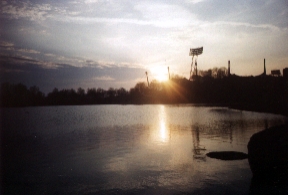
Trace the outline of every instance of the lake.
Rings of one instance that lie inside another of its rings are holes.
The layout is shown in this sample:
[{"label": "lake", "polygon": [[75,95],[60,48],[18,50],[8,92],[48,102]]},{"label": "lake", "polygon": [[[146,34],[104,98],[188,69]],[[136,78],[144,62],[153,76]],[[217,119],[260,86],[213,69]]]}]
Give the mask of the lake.
[{"label": "lake", "polygon": [[249,190],[252,176],[247,159],[243,160],[226,161],[209,158],[205,154],[211,151],[237,151],[247,153],[247,145],[251,136],[255,133],[269,127],[287,122],[287,118],[280,115],[235,110],[222,107],[210,107],[190,105],[97,105],[93,106],[72,106],[17,108],[1,108],[1,153],[2,191],[6,194],[249,194]]}]

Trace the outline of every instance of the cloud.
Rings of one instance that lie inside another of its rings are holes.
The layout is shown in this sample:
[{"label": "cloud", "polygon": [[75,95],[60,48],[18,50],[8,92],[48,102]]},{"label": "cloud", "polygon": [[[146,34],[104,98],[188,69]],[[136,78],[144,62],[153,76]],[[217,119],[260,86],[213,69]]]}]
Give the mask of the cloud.
[{"label": "cloud", "polygon": [[207,0],[187,0],[184,2],[195,4],[200,3],[205,1]]},{"label": "cloud", "polygon": [[51,8],[48,4],[44,4],[40,5],[39,4],[33,5],[32,3],[28,2],[17,2],[17,4],[8,4],[4,5],[1,9],[2,14],[4,14],[8,15],[9,18],[16,19],[23,18],[27,18],[34,21],[41,20],[45,20],[46,18],[47,13],[51,10]]},{"label": "cloud", "polygon": [[[144,71],[143,69],[131,68],[126,68],[112,67],[100,69],[96,67],[76,67],[69,64],[56,64],[59,66],[56,68],[45,69],[39,65],[35,65],[36,61],[32,59],[24,59],[20,57],[14,57],[14,60],[9,59],[6,63],[2,63],[3,57],[2,55],[0,58],[0,71],[1,76],[0,78],[0,82],[21,83],[25,84],[26,86],[30,86],[37,85],[43,92],[47,93],[52,91],[54,87],[61,89],[67,89],[72,88],[77,89],[78,87],[87,88],[100,87],[104,89],[108,89],[109,87],[118,88],[123,87],[128,89],[135,85],[134,81],[136,78],[140,78],[143,74],[143,80],[145,80]],[[19,63],[19,59],[21,61],[25,61],[25,63]]]},{"label": "cloud", "polygon": [[15,45],[11,42],[3,41],[0,41],[0,47],[12,47]]},{"label": "cloud", "polygon": [[[6,14],[10,19],[18,19],[23,18],[38,22],[50,19],[55,21],[82,24],[105,23],[117,24],[122,23],[140,25],[151,25],[164,28],[176,27],[186,25],[188,25],[192,20],[195,21],[195,16],[181,6],[175,4],[173,5],[161,3],[149,2],[133,3],[129,10],[127,5],[119,3],[107,1],[107,2],[95,0],[87,0],[83,2],[86,4],[98,3],[100,5],[96,8],[86,7],[89,5],[76,5],[79,7],[72,7],[56,6],[48,4],[33,4],[29,2],[24,2],[12,3],[5,5],[1,8],[2,14]],[[197,0],[195,1],[190,1],[190,3],[197,3],[202,1]]]},{"label": "cloud", "polygon": [[47,53],[43,55],[50,57],[55,57],[56,55],[55,54]]},{"label": "cloud", "polygon": [[0,41],[0,49],[3,51],[12,51],[15,53],[13,54],[21,52],[22,53],[35,54],[39,54],[40,52],[41,51],[37,51],[33,49],[19,48],[18,48],[13,44],[15,43],[4,41]]},{"label": "cloud", "polygon": [[84,2],[85,4],[98,3],[100,1],[98,0],[85,0]]},{"label": "cloud", "polygon": [[240,22],[221,21],[216,21],[218,22],[211,23],[207,23],[201,26],[214,25],[224,25],[238,27],[244,27],[253,28],[264,29],[268,29],[274,31],[280,31],[280,28],[276,26],[269,24],[255,24]]},{"label": "cloud", "polygon": [[98,77],[94,77],[94,80],[103,81],[111,81],[115,80],[115,79],[109,76],[102,76]]},{"label": "cloud", "polygon": [[4,0],[2,1],[1,2],[2,5],[6,5],[7,3],[8,2]]},{"label": "cloud", "polygon": [[31,49],[17,48],[13,43],[9,42],[2,41],[0,43],[0,47],[3,52],[0,55],[0,60],[4,63],[13,62],[11,63],[25,64],[29,63],[32,65],[38,66],[44,69],[57,69],[64,64],[68,66],[79,67],[87,67],[103,69],[108,68],[125,68],[123,67],[130,68],[136,68],[140,66],[134,63],[122,62],[118,63],[114,61],[108,60],[99,60],[97,61],[90,59],[78,57],[65,56],[51,53],[42,53],[39,51]]},{"label": "cloud", "polygon": [[[11,19],[27,19],[31,21],[38,21],[36,22],[44,21],[48,19],[54,19],[60,16],[72,15],[72,16],[76,15],[80,13],[79,11],[68,11],[69,7],[54,6],[51,4],[47,4],[31,3],[30,1],[16,2],[13,1],[2,5],[1,10],[1,16],[3,17],[7,17]],[[57,4],[60,5],[62,4]]]},{"label": "cloud", "polygon": [[34,54],[38,54],[41,52],[31,49],[19,49],[18,51],[20,52]]},{"label": "cloud", "polygon": [[138,11],[142,14],[143,20],[144,20],[151,24],[155,26],[164,28],[179,27],[188,26],[191,24],[197,24],[197,20],[196,16],[192,13],[188,11],[183,7],[179,5],[177,5],[162,3],[154,2],[156,3],[144,2],[138,4],[134,6],[134,9]]},{"label": "cloud", "polygon": [[59,67],[59,64],[49,61],[45,61],[34,59],[31,57],[23,55],[9,55],[1,54],[0,56],[0,60],[2,63],[13,64],[17,64],[21,65],[30,64],[40,66],[41,68],[48,69],[54,69]]},{"label": "cloud", "polygon": [[152,22],[135,19],[119,18],[95,17],[91,17],[77,16],[67,16],[65,17],[56,17],[53,19],[63,22],[67,22],[81,24],[86,24],[105,23],[109,23],[114,24],[123,23],[141,25],[151,25],[154,23]]}]

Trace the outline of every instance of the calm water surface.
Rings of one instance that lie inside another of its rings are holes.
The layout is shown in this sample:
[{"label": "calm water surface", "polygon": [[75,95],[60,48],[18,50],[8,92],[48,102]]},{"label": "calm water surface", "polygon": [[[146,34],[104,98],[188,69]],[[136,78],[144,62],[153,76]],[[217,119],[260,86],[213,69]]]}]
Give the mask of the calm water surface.
[{"label": "calm water surface", "polygon": [[251,135],[268,127],[285,123],[288,119],[283,116],[263,113],[249,112],[216,107],[202,107],[190,105],[173,106],[167,105],[102,105],[98,106],[74,106],[52,107],[16,108],[2,109],[1,123],[2,127],[1,135],[2,185],[2,191],[7,194],[191,194],[248,194],[252,176],[247,160],[225,161],[208,158],[205,154],[211,151],[239,151],[247,153],[247,145]]}]

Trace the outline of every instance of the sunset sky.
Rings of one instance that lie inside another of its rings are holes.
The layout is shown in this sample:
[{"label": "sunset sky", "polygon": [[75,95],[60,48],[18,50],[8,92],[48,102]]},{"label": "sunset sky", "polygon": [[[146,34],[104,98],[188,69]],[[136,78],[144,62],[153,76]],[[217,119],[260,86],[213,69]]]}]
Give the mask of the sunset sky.
[{"label": "sunset sky", "polygon": [[266,59],[267,74],[273,69],[280,69],[282,74],[283,68],[288,67],[288,0],[245,0],[241,1],[229,0],[155,0],[151,1],[101,0],[13,0],[5,1],[1,0],[0,11],[0,68],[1,82],[22,83],[28,86],[36,85],[45,93],[51,92],[55,86],[59,89],[81,87],[85,89],[95,87],[100,87],[106,89],[110,87],[117,88],[123,87],[128,90],[138,82],[145,81],[145,71],[147,71],[151,80],[162,74],[166,75],[168,65],[171,73],[188,78],[190,72],[191,58],[188,53],[190,48],[203,46],[203,54],[198,57],[198,69],[205,70],[215,67],[226,67],[229,59],[231,63],[231,73],[244,76],[261,74],[263,70],[263,59]]}]

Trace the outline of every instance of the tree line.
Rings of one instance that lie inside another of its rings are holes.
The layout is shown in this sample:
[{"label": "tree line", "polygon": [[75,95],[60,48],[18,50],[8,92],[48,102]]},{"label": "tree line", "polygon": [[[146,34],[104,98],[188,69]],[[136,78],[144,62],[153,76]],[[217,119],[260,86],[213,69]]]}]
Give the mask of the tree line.
[{"label": "tree line", "polygon": [[83,88],[73,89],[64,89],[60,90],[56,88],[51,92],[46,95],[36,86],[28,88],[22,84],[1,83],[1,107],[43,106],[54,105],[79,105],[102,104],[160,104],[198,103],[229,106],[247,109],[280,113],[288,115],[288,80],[282,77],[263,76],[255,77],[241,77],[234,75],[228,76],[222,73],[221,76],[211,77],[213,76],[199,76],[192,81],[179,77],[174,77],[165,82],[152,81],[149,86],[146,82],[139,82],[132,88],[129,91],[123,88],[116,89],[111,87],[107,90],[100,88],[89,88],[85,91]]}]

